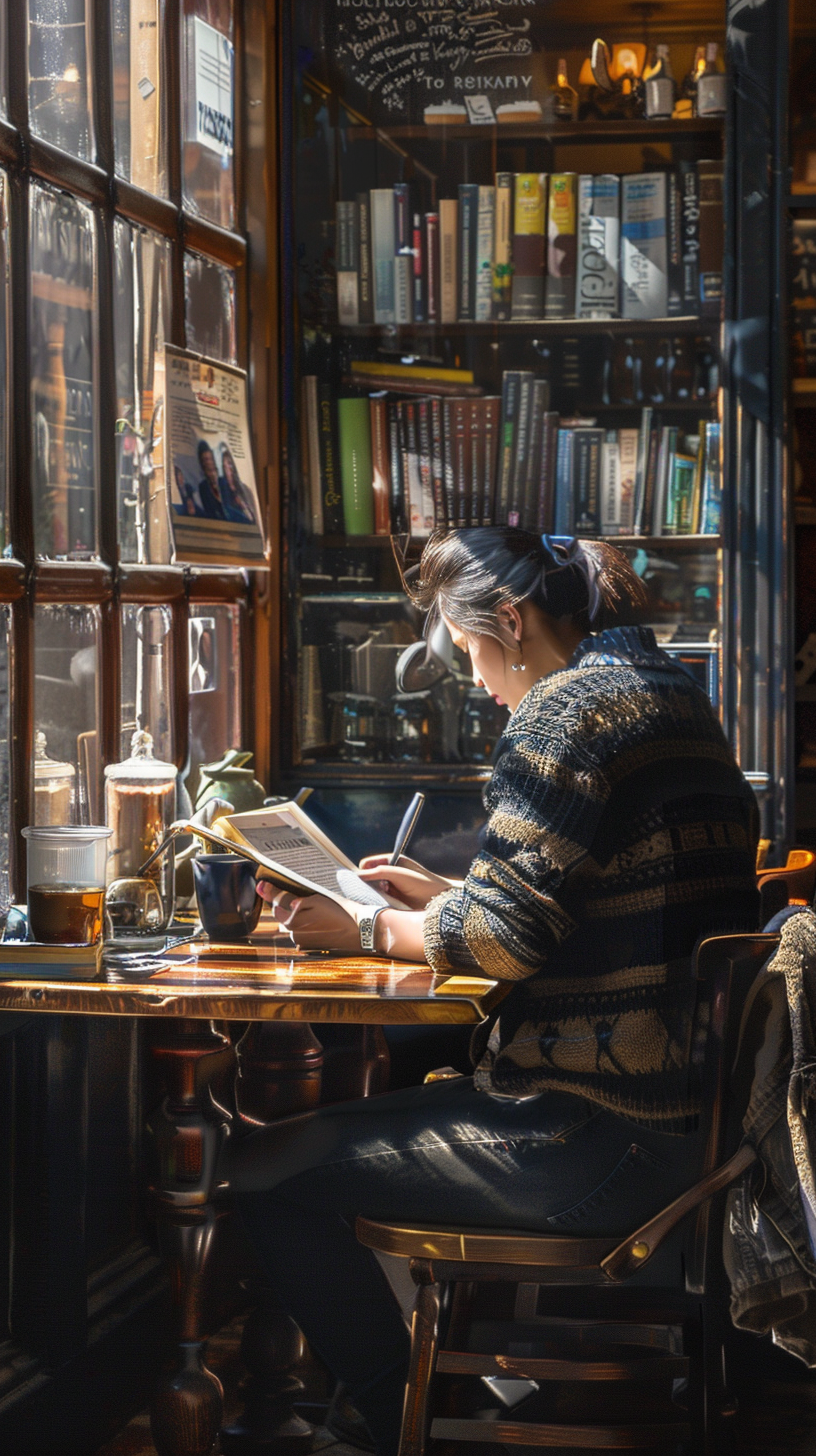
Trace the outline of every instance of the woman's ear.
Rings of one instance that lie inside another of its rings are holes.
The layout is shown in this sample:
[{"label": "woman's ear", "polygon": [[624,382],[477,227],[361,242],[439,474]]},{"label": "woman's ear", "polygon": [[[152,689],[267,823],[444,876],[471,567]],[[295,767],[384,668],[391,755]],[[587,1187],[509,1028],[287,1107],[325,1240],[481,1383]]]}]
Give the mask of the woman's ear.
[{"label": "woman's ear", "polygon": [[513,604],[504,604],[497,610],[497,620],[500,626],[509,632],[516,642],[521,642],[523,634],[523,620],[517,606]]}]

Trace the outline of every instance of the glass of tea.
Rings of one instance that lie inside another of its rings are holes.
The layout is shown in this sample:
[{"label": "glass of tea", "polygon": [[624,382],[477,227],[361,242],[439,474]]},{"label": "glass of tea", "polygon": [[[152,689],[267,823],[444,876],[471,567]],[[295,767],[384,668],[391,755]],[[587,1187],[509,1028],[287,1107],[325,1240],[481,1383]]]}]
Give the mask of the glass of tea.
[{"label": "glass of tea", "polygon": [[105,826],[33,826],[22,829],[27,843],[27,891],[29,923],[32,937],[37,942],[55,944],[93,944],[102,938],[104,925],[107,843],[112,831]]}]

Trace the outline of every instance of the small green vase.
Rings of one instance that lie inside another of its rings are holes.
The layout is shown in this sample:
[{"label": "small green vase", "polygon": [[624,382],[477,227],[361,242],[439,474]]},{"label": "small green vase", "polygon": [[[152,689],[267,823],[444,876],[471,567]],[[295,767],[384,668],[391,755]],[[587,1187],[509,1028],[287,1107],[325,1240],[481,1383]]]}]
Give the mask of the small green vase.
[{"label": "small green vase", "polygon": [[220,761],[200,766],[200,783],[195,805],[197,811],[216,796],[231,803],[236,813],[246,812],[262,807],[266,794],[264,787],[255,779],[253,767],[247,765],[251,763],[252,754],[238,749],[230,749]]}]

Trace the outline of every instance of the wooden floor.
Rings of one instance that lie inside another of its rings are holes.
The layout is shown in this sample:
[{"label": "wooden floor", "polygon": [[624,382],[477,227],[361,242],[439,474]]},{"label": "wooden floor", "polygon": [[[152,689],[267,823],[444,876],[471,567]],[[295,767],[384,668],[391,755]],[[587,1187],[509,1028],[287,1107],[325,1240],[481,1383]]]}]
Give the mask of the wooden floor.
[{"label": "wooden floor", "polygon": [[[739,1367],[744,1377],[741,1390],[737,1448],[732,1456],[816,1456],[816,1371],[808,1372],[802,1365],[762,1342],[741,1336]],[[238,1385],[243,1373],[238,1357],[241,1319],[234,1321],[209,1341],[207,1363],[218,1375],[224,1385],[227,1423],[236,1416],[241,1406]],[[147,1411],[138,1414],[117,1436],[99,1449],[95,1456],[154,1456]],[[313,1450],[331,1456],[357,1456],[357,1452],[322,1428],[317,1430]],[[456,1446],[454,1456],[491,1456],[506,1449],[482,1444],[478,1453]],[[518,1447],[506,1448],[509,1456],[522,1456],[534,1448]]]}]

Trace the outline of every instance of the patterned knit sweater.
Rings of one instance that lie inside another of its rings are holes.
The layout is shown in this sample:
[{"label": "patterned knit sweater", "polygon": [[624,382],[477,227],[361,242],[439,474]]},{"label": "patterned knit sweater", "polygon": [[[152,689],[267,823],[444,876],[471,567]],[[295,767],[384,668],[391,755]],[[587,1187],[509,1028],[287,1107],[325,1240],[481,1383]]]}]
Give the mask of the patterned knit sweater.
[{"label": "patterned knit sweater", "polygon": [[697,1109],[689,1068],[693,992],[690,955],[701,933],[756,928],[759,907],[755,876],[757,817],[755,800],[738,767],[709,701],[687,673],[658,648],[649,628],[617,628],[582,642],[567,668],[535,683],[509,720],[484,799],[489,815],[481,846],[462,888],[445,892],[429,904],[424,925],[426,959],[439,972],[459,970],[514,982],[475,1070],[477,1088],[521,1097],[550,1088],[574,1092],[618,1113],[676,1132]]}]

